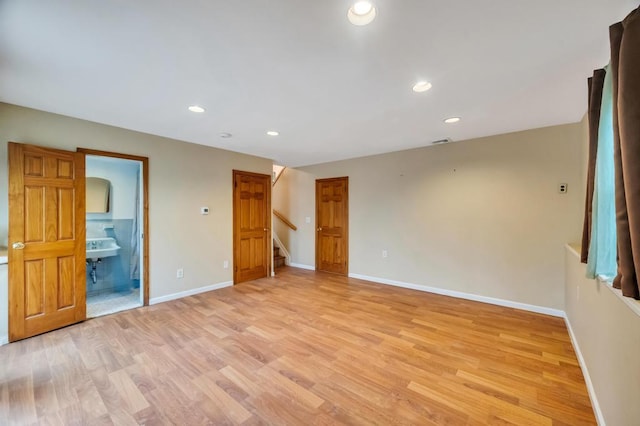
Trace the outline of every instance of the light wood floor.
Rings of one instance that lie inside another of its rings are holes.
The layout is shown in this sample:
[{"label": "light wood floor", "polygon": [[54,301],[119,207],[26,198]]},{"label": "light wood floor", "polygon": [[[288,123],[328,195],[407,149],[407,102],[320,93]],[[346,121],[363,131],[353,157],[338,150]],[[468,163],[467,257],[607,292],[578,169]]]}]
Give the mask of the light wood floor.
[{"label": "light wood floor", "polygon": [[339,424],[559,425],[596,424],[582,375],[562,319],[494,306],[284,267],[276,279],[264,279],[229,288],[95,319],[57,331],[0,347],[0,424],[234,424],[322,425]]}]

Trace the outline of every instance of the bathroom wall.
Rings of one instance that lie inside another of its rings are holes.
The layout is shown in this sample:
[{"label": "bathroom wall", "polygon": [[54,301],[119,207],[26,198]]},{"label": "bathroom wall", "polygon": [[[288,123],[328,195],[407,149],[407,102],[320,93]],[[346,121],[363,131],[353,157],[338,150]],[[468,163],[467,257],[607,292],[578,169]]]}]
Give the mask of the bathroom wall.
[{"label": "bathroom wall", "polygon": [[[130,273],[131,244],[133,219],[117,219],[108,221],[102,220],[92,220],[87,217],[87,238],[96,237],[111,237],[115,239],[120,249],[117,256],[102,258],[100,262],[96,264],[97,282],[93,283],[90,275],[92,268],[92,264],[88,263],[86,272],[87,286],[87,295],[89,296],[100,293],[126,291],[140,284],[131,280]],[[111,229],[104,229],[105,225],[109,228],[114,227]]]},{"label": "bathroom wall", "polygon": [[110,207],[108,213],[87,213],[87,237],[113,237],[121,248],[117,256],[103,258],[96,266],[97,283],[93,283],[90,275],[92,268],[92,264],[87,265],[87,296],[100,293],[129,290],[135,285],[130,276],[130,260],[131,256],[133,220],[135,212],[136,191],[141,164],[139,162],[108,157],[86,156],[86,177],[98,177],[109,180],[111,184],[110,193]]},{"label": "bathroom wall", "polygon": [[90,156],[86,156],[86,177],[99,177],[111,181],[110,204],[110,208],[108,213],[87,213],[87,220],[104,219],[132,219],[135,214],[136,182],[140,167],[140,162],[106,157]]}]

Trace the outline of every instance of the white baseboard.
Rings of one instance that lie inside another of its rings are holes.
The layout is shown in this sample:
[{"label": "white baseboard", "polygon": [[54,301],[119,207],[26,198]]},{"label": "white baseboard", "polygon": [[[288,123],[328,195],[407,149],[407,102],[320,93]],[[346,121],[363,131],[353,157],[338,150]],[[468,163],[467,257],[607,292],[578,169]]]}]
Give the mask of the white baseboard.
[{"label": "white baseboard", "polygon": [[393,280],[362,275],[358,274],[350,273],[349,277],[370,281],[377,283],[389,285],[416,290],[437,294],[458,298],[486,303],[507,307],[564,318],[566,314],[561,310],[518,302],[495,298],[456,291],[427,286],[420,285]]},{"label": "white baseboard", "polygon": [[8,335],[0,335],[0,346],[4,345],[9,343],[8,339]]},{"label": "white baseboard", "polygon": [[302,269],[310,270],[315,271],[315,266],[313,266],[302,264],[294,263],[290,263],[289,266]]},{"label": "white baseboard", "polygon": [[564,319],[570,336],[573,347],[575,350],[578,361],[581,368],[593,409],[599,426],[607,426],[597,398],[593,384],[591,380],[587,366],[574,333],[572,329],[571,324],[567,316],[565,315]]},{"label": "white baseboard", "polygon": [[152,305],[169,301],[178,299],[189,296],[223,288],[232,286],[234,282],[229,281],[198,288],[184,291],[163,296],[156,297],[149,300],[149,304]]}]

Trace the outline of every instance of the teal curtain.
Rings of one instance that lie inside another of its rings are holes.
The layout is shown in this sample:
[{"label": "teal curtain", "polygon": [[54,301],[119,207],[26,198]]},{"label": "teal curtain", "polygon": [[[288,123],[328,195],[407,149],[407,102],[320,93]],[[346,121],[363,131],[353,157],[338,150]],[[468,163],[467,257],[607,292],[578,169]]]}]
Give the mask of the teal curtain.
[{"label": "teal curtain", "polygon": [[595,171],[595,178],[592,209],[592,224],[587,267],[587,277],[592,278],[599,276],[608,279],[613,279],[617,273],[617,251],[616,228],[615,193],[614,151],[613,136],[613,86],[612,73],[607,65],[603,89],[599,127],[598,132],[597,153]]}]

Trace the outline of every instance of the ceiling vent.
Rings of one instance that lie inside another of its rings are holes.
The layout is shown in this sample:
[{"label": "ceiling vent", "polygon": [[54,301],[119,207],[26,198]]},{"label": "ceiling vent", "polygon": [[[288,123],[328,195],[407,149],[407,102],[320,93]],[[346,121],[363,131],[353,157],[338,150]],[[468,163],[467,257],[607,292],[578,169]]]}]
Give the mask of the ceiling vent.
[{"label": "ceiling vent", "polygon": [[442,139],[431,142],[432,145],[443,144],[452,142],[452,139],[450,138],[444,138],[446,139]]}]

